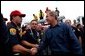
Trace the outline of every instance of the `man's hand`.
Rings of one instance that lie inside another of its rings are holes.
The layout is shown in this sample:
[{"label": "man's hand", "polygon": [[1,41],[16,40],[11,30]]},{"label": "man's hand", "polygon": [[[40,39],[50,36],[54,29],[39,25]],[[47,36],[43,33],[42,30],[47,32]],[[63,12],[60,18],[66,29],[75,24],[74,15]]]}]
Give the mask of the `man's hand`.
[{"label": "man's hand", "polygon": [[35,44],[33,48],[36,48],[40,45],[37,44]]},{"label": "man's hand", "polygon": [[35,55],[38,51],[37,52],[37,48],[31,48],[30,52],[31,50],[31,55]]}]

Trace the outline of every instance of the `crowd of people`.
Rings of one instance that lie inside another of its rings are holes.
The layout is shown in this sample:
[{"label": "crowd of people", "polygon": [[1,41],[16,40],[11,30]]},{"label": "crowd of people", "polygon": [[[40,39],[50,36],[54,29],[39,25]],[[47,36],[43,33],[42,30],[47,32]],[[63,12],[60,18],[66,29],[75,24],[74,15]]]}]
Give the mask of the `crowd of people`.
[{"label": "crowd of people", "polygon": [[[33,15],[35,19],[34,19],[28,24],[24,26],[24,25],[21,27],[22,18],[26,16],[26,14],[22,14],[19,10],[12,11],[10,14],[10,22],[6,23],[8,24],[6,25],[3,15],[1,13],[0,24],[0,55],[7,56],[5,55],[12,56],[27,56],[36,55],[34,56],[39,55],[49,55],[64,56],[82,56],[84,55],[83,51],[84,45],[83,46],[84,31],[83,26],[80,24],[75,23],[75,20],[73,25],[72,26],[71,20],[67,20],[64,22],[59,23],[58,16],[59,18],[59,12],[56,7],[56,11],[52,11],[47,8],[45,12],[46,14],[46,20],[47,24],[46,25],[43,21],[43,24],[38,22],[38,20],[35,14],[33,14]],[[44,17],[41,9],[40,12],[40,16],[42,17],[39,17],[41,21]],[[57,14],[56,12],[57,10]]]}]

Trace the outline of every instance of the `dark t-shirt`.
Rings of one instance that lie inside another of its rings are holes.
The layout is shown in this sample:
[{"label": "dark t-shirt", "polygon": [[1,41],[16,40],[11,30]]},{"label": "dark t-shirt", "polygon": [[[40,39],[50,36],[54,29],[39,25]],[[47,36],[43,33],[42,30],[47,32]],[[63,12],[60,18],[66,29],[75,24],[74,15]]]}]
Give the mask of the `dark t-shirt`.
[{"label": "dark t-shirt", "polygon": [[5,21],[4,23],[2,16],[0,19],[0,56],[10,55],[8,53],[8,43],[9,39],[8,30],[5,24]]},{"label": "dark t-shirt", "polygon": [[[32,32],[29,28],[23,36],[22,35],[22,40],[24,40],[30,43],[34,44],[38,44],[38,37],[37,33],[38,33],[36,30],[32,29]],[[31,48],[32,47],[24,46],[27,48]]]}]

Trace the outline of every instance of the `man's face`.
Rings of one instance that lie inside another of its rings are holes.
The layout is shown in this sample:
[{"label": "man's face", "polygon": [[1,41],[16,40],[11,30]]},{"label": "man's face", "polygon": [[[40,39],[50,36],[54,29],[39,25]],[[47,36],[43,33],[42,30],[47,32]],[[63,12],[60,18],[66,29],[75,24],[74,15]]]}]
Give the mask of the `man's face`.
[{"label": "man's face", "polygon": [[36,29],[39,31],[43,30],[42,29],[42,25],[40,24],[38,24]]},{"label": "man's face", "polygon": [[21,24],[22,20],[22,17],[18,16],[16,16],[14,17],[17,24]]},{"label": "man's face", "polygon": [[65,22],[66,24],[71,26],[71,21],[70,20],[66,20]]},{"label": "man's face", "polygon": [[32,21],[31,23],[31,27],[32,29],[36,29],[38,24],[36,21]]},{"label": "man's face", "polygon": [[47,12],[46,19],[48,23],[48,24],[52,24],[53,20],[54,22],[55,17],[52,16],[48,13],[50,12]]}]

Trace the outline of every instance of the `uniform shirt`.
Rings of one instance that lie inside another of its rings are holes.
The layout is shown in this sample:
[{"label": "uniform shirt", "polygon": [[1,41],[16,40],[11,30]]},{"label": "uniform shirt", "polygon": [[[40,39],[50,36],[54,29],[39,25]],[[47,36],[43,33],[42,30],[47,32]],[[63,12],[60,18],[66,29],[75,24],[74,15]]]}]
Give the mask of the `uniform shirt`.
[{"label": "uniform shirt", "polygon": [[25,40],[33,44],[37,44],[38,42],[37,40],[38,38],[37,34],[38,35],[37,33],[39,33],[35,30],[33,28],[31,32],[30,28],[29,30],[27,30],[25,35],[23,35],[23,40]]},{"label": "uniform shirt", "polygon": [[58,53],[62,53],[60,54],[65,53],[73,52],[75,54],[80,54],[81,55],[82,54],[82,50],[78,41],[78,40],[75,35],[72,31],[72,28],[71,27],[66,25],[67,24],[61,23],[59,24],[58,24],[53,27],[50,26],[46,31],[44,36],[40,44],[39,43],[38,51],[40,51],[44,49],[45,47],[49,45],[50,48],[52,52]]},{"label": "uniform shirt", "polygon": [[19,30],[17,26],[12,22],[8,25],[9,34],[10,40],[11,47],[12,46],[13,46],[17,44],[20,44],[21,39],[19,34]]}]

